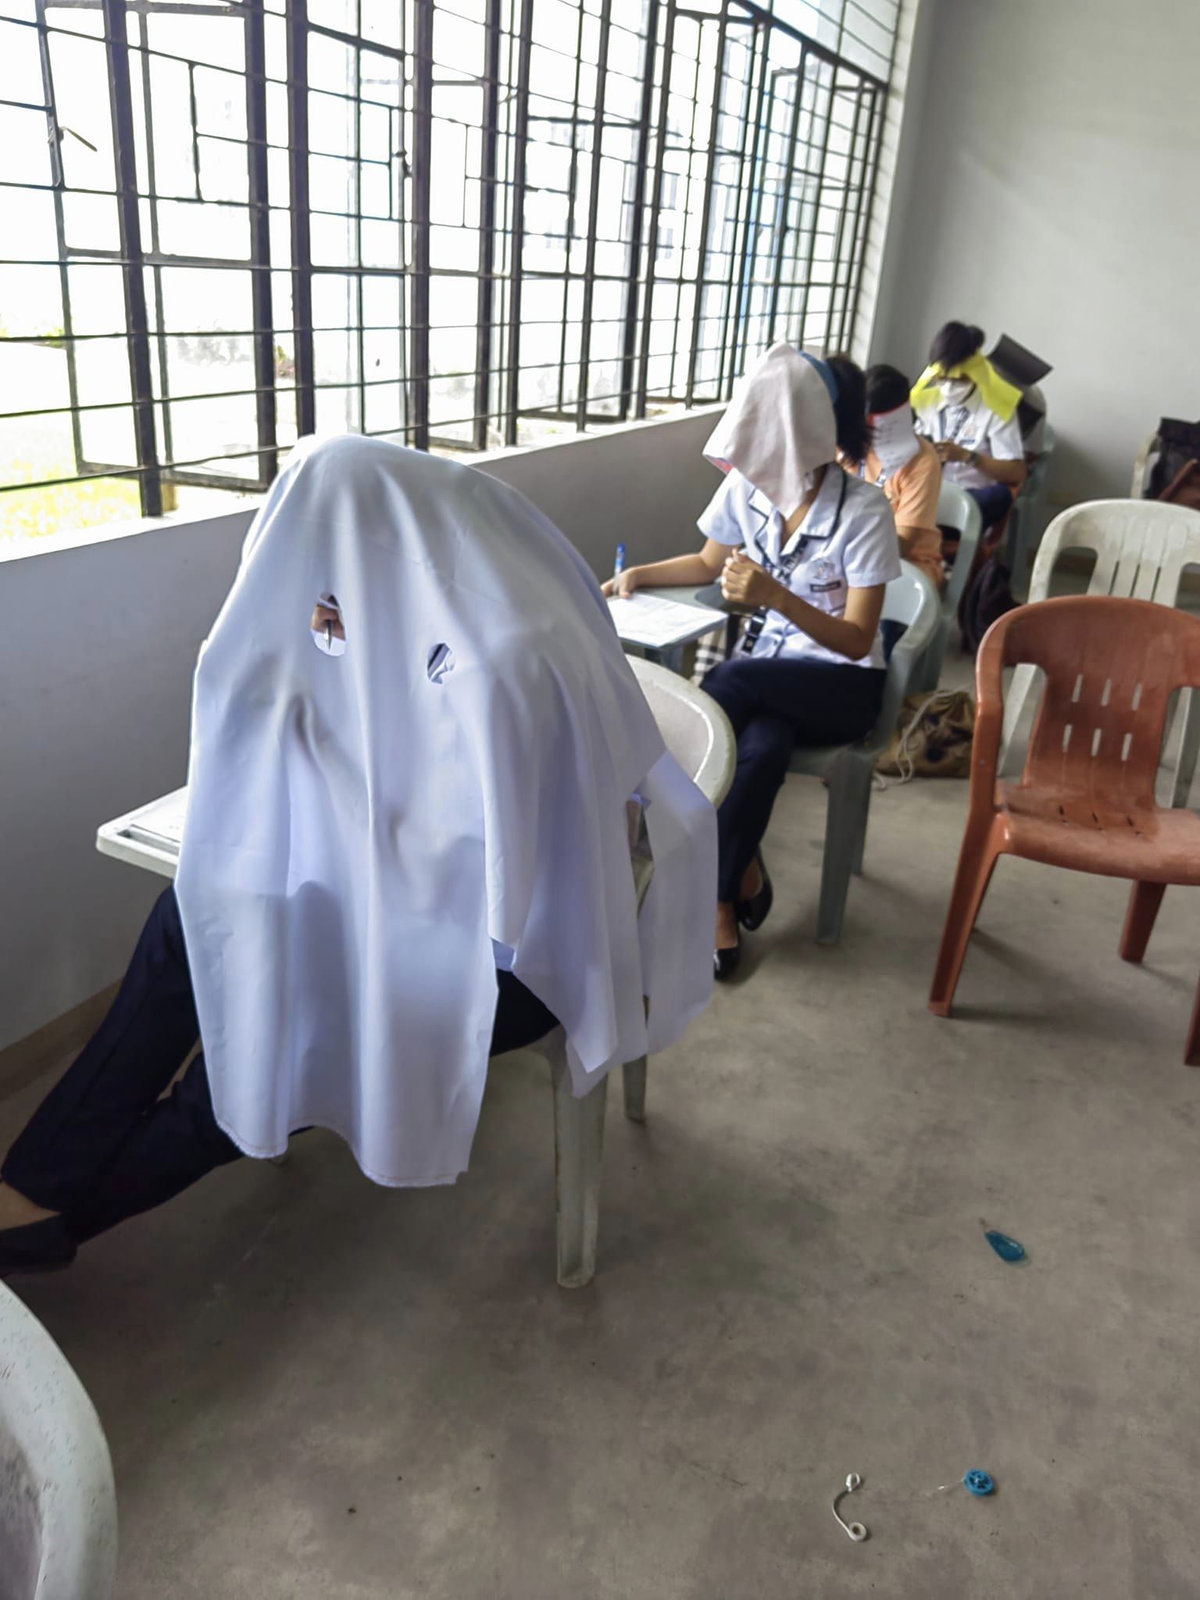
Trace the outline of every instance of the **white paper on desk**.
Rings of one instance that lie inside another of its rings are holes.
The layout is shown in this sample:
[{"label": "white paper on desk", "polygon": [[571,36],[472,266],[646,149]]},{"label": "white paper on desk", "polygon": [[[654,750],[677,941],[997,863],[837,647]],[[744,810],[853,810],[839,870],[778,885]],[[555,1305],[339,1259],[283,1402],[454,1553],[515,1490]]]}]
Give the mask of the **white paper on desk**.
[{"label": "white paper on desk", "polygon": [[652,648],[665,648],[709,630],[724,627],[728,619],[724,612],[642,593],[635,593],[631,598],[611,597],[608,602],[613,622],[619,637],[626,642]]},{"label": "white paper on desk", "polygon": [[181,844],[188,796],[188,791],[185,787],[145,807],[131,819],[124,830],[131,838],[177,853]]}]

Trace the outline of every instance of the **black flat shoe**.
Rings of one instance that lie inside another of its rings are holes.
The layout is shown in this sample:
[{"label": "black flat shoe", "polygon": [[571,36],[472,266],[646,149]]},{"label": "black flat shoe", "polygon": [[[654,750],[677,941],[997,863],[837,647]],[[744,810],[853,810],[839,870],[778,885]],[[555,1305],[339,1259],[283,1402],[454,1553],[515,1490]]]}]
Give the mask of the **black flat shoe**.
[{"label": "black flat shoe", "polygon": [[58,1270],[69,1265],[75,1258],[77,1247],[61,1217],[51,1217],[37,1222],[0,1231],[0,1279],[15,1273],[28,1273]]},{"label": "black flat shoe", "polygon": [[747,900],[737,902],[735,908],[737,918],[742,927],[752,932],[761,927],[773,906],[773,886],[760,851],[755,853],[762,878],[762,883],[758,892]]},{"label": "black flat shoe", "polygon": [[734,947],[714,949],[714,979],[719,982],[727,980],[733,976],[737,969],[741,958],[741,945],[739,936],[739,941]]}]

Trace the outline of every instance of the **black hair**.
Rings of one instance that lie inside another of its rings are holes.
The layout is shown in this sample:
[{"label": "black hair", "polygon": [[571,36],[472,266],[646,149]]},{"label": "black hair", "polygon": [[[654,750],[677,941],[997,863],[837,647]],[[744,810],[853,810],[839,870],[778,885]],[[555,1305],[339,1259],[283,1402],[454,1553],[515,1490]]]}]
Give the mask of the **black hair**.
[{"label": "black hair", "polygon": [[866,388],[866,413],[887,413],[897,409],[908,402],[911,386],[907,377],[895,367],[885,364],[877,364],[867,369],[865,376]]},{"label": "black hair", "polygon": [[835,355],[824,358],[834,377],[838,392],[834,407],[838,450],[848,459],[855,462],[863,461],[870,444],[871,430],[866,418],[866,383],[863,372],[854,362],[844,355]]},{"label": "black hair", "polygon": [[984,341],[983,329],[956,321],[950,321],[943,325],[932,341],[929,352],[929,363],[944,372],[948,372],[974,355],[981,347]]}]

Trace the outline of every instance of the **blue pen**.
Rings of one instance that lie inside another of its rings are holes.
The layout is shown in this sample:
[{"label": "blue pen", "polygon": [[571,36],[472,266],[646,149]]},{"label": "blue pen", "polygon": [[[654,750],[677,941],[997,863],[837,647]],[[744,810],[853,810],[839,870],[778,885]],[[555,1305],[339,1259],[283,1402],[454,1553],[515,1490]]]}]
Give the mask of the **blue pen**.
[{"label": "blue pen", "polygon": [[614,579],[619,577],[625,569],[626,561],[626,548],[624,543],[618,543],[616,549],[613,572]]}]

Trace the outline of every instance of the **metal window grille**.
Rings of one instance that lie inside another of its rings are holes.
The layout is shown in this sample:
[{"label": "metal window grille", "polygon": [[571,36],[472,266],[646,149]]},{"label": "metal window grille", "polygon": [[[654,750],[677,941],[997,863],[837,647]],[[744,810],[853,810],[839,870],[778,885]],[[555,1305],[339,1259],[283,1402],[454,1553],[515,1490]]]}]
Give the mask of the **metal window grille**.
[{"label": "metal window grille", "polygon": [[262,490],[299,434],[350,428],[436,450],[477,451],[726,397],[746,362],[775,337],[839,349],[851,340],[899,1],[892,0],[423,0],[0,0],[0,183],[7,226],[0,249],[0,484],[10,507],[93,481],[124,488],[122,512],[161,513],[180,487]]}]

